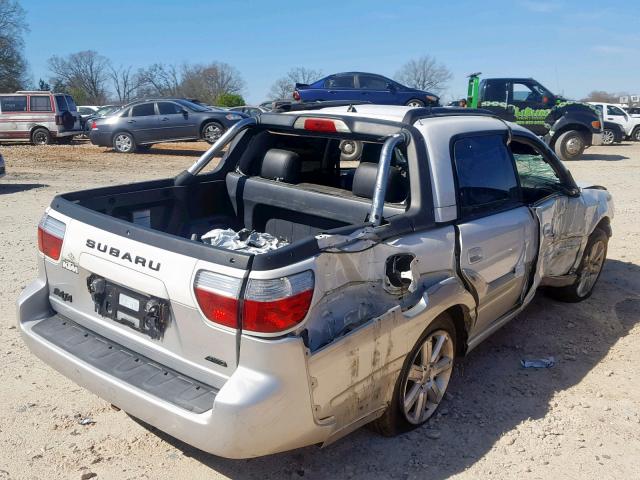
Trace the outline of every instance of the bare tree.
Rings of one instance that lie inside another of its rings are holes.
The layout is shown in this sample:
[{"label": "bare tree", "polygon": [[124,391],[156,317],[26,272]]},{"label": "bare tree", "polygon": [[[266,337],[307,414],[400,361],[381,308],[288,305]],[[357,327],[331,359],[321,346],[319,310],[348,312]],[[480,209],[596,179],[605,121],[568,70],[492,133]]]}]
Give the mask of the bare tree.
[{"label": "bare tree", "polygon": [[238,71],[230,65],[222,62],[213,62],[209,64],[184,65],[182,69],[182,75],[181,90],[182,94],[188,97],[195,98],[205,102],[215,104],[218,98],[223,95],[234,94],[240,94],[244,87],[244,81]]},{"label": "bare tree", "polygon": [[433,57],[426,55],[417,59],[413,59],[403,65],[401,69],[395,74],[395,79],[401,83],[414,88],[439,94],[446,89],[448,81],[452,79],[452,74],[444,64],[440,63]]},{"label": "bare tree", "polygon": [[71,54],[65,57],[53,56],[48,61],[50,71],[55,75],[51,83],[63,84],[78,97],[77,101],[99,105],[104,103],[106,99],[109,62],[108,59],[91,50],[87,50]]},{"label": "bare tree", "polygon": [[132,66],[125,67],[121,66],[117,68],[111,65],[109,67],[109,75],[111,79],[114,90],[118,98],[118,102],[121,104],[129,103],[135,96],[135,92],[144,84],[144,79],[138,74],[132,72]]},{"label": "bare tree", "polygon": [[594,102],[615,103],[619,103],[619,95],[612,93],[604,91],[591,91],[582,101],[588,102],[590,101]]},{"label": "bare tree", "polygon": [[145,68],[139,69],[137,73],[137,82],[140,88],[139,95],[178,96],[180,91],[181,76],[177,68],[173,65],[168,65],[157,63]]},{"label": "bare tree", "polygon": [[27,82],[27,63],[23,54],[23,33],[27,31],[25,20],[25,12],[18,2],[14,0],[0,0],[0,91],[13,91],[24,87]]},{"label": "bare tree", "polygon": [[271,99],[290,99],[297,83],[309,84],[321,77],[322,73],[320,70],[309,69],[304,67],[294,67],[284,76],[275,81],[270,90],[269,95]]}]

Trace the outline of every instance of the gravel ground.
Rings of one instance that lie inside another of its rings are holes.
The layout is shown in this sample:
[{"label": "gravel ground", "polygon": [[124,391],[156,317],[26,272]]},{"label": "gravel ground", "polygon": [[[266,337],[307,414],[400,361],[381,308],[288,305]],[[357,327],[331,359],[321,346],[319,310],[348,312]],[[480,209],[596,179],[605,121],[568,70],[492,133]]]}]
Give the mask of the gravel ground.
[{"label": "gravel ground", "polygon": [[[204,454],[156,430],[149,430],[45,365],[28,352],[17,333],[14,303],[21,290],[35,277],[36,224],[55,193],[173,175],[192,163],[207,144],[183,143],[155,147],[147,154],[121,155],[89,145],[36,147],[28,146],[0,146],[7,163],[8,175],[0,181],[0,209],[2,244],[0,255],[0,359],[0,444],[5,452],[0,458],[0,478],[76,479],[93,477],[109,479],[171,478],[359,478],[437,479],[514,478],[638,478],[640,467],[640,377],[636,374],[640,358],[640,225],[640,202],[637,192],[640,181],[640,143],[590,149],[584,160],[568,164],[577,180],[591,180],[608,187],[616,202],[616,214],[606,267],[592,298],[580,304],[561,304],[539,294],[525,312],[457,364],[446,401],[428,426],[390,440],[363,428],[325,449],[312,447],[259,459],[232,461]],[[552,369],[522,370],[520,358],[554,356],[558,362]],[[79,425],[82,418],[90,418],[94,423]]]}]

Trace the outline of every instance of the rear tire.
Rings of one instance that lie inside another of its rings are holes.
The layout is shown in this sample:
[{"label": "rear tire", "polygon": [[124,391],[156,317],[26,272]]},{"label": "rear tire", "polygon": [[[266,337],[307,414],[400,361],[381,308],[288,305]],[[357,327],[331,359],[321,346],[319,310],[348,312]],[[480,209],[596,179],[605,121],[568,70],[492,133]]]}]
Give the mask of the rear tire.
[{"label": "rear tire", "polygon": [[51,134],[46,128],[40,127],[34,130],[31,135],[31,143],[34,145],[49,145],[51,142]]},{"label": "rear tire", "polygon": [[578,159],[582,154],[586,147],[586,143],[583,134],[576,130],[568,130],[560,135],[555,142],[554,147],[554,151],[559,158],[564,161],[570,161]]},{"label": "rear tire", "polygon": [[[385,436],[392,436],[412,430],[426,423],[435,412],[443,399],[452,373],[457,347],[456,330],[449,314],[443,313],[428,326],[406,358],[395,385],[392,400],[382,416],[370,424],[372,429]],[[432,357],[427,361],[422,360],[425,354]]]},{"label": "rear tire", "polygon": [[640,127],[636,127],[633,131],[631,135],[631,139],[634,141],[640,141]]},{"label": "rear tire", "polygon": [[590,236],[587,242],[580,265],[578,268],[576,279],[573,284],[567,286],[554,288],[548,287],[546,291],[551,297],[564,302],[574,303],[583,301],[590,297],[602,271],[603,266],[606,259],[607,249],[609,239],[606,233],[597,227]]},{"label": "rear tire", "polygon": [[137,149],[134,137],[130,133],[126,132],[119,132],[114,135],[112,144],[115,151],[119,153],[133,153]]}]

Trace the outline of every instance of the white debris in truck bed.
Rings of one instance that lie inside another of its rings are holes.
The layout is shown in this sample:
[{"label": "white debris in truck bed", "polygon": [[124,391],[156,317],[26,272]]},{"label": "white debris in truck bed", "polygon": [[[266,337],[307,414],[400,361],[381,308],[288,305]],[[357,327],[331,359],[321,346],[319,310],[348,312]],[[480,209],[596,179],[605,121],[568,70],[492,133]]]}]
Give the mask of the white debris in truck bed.
[{"label": "white debris in truck bed", "polygon": [[240,251],[255,254],[260,254],[283,247],[289,244],[286,240],[280,239],[268,233],[252,231],[247,229],[243,229],[237,232],[231,229],[214,229],[202,235],[201,240],[205,243],[218,247],[236,251]]}]

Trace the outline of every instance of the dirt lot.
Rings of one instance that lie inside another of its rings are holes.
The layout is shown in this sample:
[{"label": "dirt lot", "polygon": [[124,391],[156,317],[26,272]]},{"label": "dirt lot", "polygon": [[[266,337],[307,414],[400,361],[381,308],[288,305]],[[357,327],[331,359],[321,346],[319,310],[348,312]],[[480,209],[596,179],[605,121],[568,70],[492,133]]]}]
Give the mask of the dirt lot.
[{"label": "dirt lot", "polygon": [[[0,446],[0,478],[78,479],[91,473],[105,479],[176,478],[361,478],[459,478],[464,479],[487,478],[638,478],[640,470],[640,326],[640,196],[640,143],[590,149],[584,160],[569,164],[577,180],[591,180],[607,186],[614,196],[617,209],[606,267],[592,298],[580,304],[561,304],[539,294],[527,311],[458,363],[447,399],[429,426],[390,440],[362,429],[326,449],[311,447],[279,455],[245,461],[231,461],[205,454],[156,431],[149,431],[97,397],[74,384],[29,354],[17,333],[14,302],[22,289],[35,277],[36,226],[46,206],[57,192],[173,175],[192,163],[206,145],[199,142],[156,147],[149,154],[119,155],[90,145],[37,147],[25,146],[1,146],[9,174],[0,181],[0,211],[2,239],[0,258],[0,354]],[[554,368],[527,371],[519,365],[523,357],[555,356]],[[83,426],[77,420],[87,417],[96,423]]]}]

